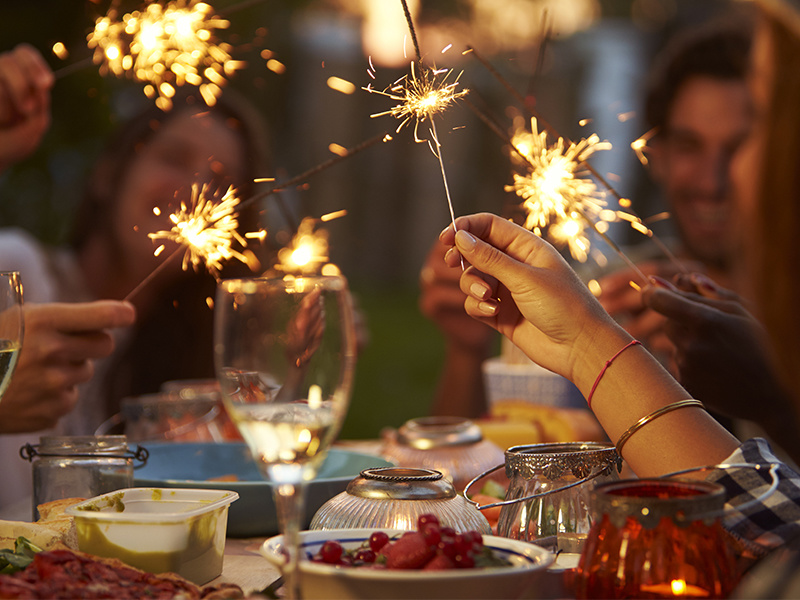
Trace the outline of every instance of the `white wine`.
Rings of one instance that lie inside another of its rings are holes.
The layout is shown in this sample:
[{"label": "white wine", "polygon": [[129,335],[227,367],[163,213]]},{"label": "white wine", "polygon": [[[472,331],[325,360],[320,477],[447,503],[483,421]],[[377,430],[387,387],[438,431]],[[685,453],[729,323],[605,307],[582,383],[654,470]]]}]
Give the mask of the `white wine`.
[{"label": "white wine", "polygon": [[17,363],[21,347],[19,341],[5,340],[0,340],[0,399],[3,396],[10,382]]},{"label": "white wine", "polygon": [[231,416],[252,452],[259,467],[269,479],[279,483],[299,483],[314,477],[336,433],[338,422],[331,407],[325,404],[312,408],[307,402],[240,404],[229,405]]}]

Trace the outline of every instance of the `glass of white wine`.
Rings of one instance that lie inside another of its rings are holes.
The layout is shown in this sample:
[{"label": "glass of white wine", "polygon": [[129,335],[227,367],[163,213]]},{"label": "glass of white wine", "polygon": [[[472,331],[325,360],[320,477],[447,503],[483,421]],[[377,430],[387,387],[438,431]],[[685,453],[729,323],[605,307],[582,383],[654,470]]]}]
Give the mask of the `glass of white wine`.
[{"label": "glass of white wine", "polygon": [[345,279],[340,276],[288,276],[284,279],[254,278],[223,280],[218,285],[215,306],[214,348],[216,369],[226,407],[251,451],[263,475],[273,483],[279,523],[287,554],[284,576],[287,598],[297,597],[296,568],[305,483],[314,478],[341,426],[348,409],[355,364],[355,329],[351,299]]},{"label": "glass of white wine", "polygon": [[24,328],[23,317],[23,306],[21,277],[19,272],[13,271],[9,272],[0,272],[0,398],[1,400],[10,382],[16,366],[22,345]]}]

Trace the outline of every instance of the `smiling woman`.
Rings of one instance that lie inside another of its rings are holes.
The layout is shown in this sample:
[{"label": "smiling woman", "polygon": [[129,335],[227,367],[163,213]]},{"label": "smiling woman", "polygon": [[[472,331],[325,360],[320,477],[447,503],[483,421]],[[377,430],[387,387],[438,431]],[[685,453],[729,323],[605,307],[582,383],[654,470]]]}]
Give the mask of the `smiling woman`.
[{"label": "smiling woman", "polygon": [[[70,246],[49,248],[18,230],[0,234],[0,268],[17,268],[26,282],[26,302],[84,302],[99,298],[123,299],[166,258],[153,255],[158,245],[147,234],[170,228],[168,215],[188,201],[193,185],[203,185],[224,191],[232,185],[243,198],[249,197],[253,178],[264,173],[265,140],[261,121],[242,99],[230,92],[223,95],[214,107],[207,107],[197,94],[178,94],[169,113],[151,106],[127,123],[112,137],[89,178],[85,197],[76,214]],[[214,378],[211,331],[212,313],[207,302],[214,294],[216,280],[204,269],[183,271],[177,260],[161,270],[136,296],[137,323],[116,340],[116,350],[109,358],[96,362],[94,379],[80,389],[77,407],[59,423],[58,432],[67,435],[90,434],[118,409],[122,398],[156,392],[165,380]],[[240,233],[257,230],[257,206],[252,204],[241,209],[238,219]],[[13,456],[24,442],[36,442],[36,438],[4,437],[0,441],[4,453]],[[20,467],[15,485],[6,487],[12,496],[23,497],[29,486],[27,471]],[[227,263],[222,273],[230,274],[250,271],[241,263]],[[8,394],[15,393],[13,380]]]}]

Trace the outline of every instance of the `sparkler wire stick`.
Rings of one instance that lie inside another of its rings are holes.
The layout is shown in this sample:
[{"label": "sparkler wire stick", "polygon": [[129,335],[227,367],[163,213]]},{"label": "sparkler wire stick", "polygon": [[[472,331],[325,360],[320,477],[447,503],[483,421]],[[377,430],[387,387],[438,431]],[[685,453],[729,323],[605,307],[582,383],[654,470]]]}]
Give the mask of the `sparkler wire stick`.
[{"label": "sparkler wire stick", "polygon": [[[455,222],[455,216],[446,173],[443,161],[441,145],[439,142],[433,115],[429,116],[431,125],[430,129],[432,140],[436,147],[435,155],[439,163],[452,223],[454,231],[458,231]],[[415,28],[407,0],[401,0],[401,2],[406,20],[415,50],[416,56],[419,63],[422,64],[422,57],[417,37]],[[462,256],[461,261],[462,270],[465,270],[465,264]]]},{"label": "sparkler wire stick", "polygon": [[133,297],[137,295],[139,291],[143,288],[159,273],[166,268],[167,265],[172,263],[179,255],[184,248],[180,246],[162,262],[145,278],[125,296],[124,301],[131,301]]},{"label": "sparkler wire stick", "polygon": [[386,142],[392,139],[388,132],[384,132],[359,144],[347,150],[342,154],[334,157],[316,166],[309,169],[304,172],[265,191],[254,195],[242,201],[239,206],[243,207],[262,199],[266,198],[274,193],[283,191],[328,168],[382,141]]},{"label": "sparkler wire stick", "polygon": [[410,33],[417,58],[420,62],[422,58],[420,50],[412,17],[406,0],[401,0],[401,2],[404,12],[405,17]]},{"label": "sparkler wire stick", "polygon": [[94,65],[93,58],[90,56],[68,65],[66,65],[54,71],[53,73],[55,80],[57,80],[76,72]]},{"label": "sparkler wire stick", "polygon": [[[524,99],[497,70],[471,46],[466,53],[471,53],[501,84],[530,115],[536,118],[550,136],[556,138],[562,137],[555,128],[551,125],[534,109],[529,106]],[[664,243],[661,239],[648,229],[647,237],[651,239],[671,262],[684,273],[690,273],[687,268]],[[619,201],[624,199],[609,182],[600,174],[594,168],[588,161],[584,161],[580,164],[590,173]],[[568,138],[564,138],[566,142],[571,143]],[[637,218],[642,219],[632,212]],[[600,236],[605,238],[608,236]]]}]

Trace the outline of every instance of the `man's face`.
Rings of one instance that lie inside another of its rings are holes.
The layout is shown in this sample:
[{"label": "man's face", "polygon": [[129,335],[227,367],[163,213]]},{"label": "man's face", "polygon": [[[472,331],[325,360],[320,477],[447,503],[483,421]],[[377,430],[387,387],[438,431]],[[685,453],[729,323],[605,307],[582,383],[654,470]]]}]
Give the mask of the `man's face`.
[{"label": "man's face", "polygon": [[668,117],[666,129],[653,146],[652,161],[654,177],[662,185],[674,221],[686,249],[693,258],[715,267],[725,268],[729,262],[736,238],[736,217],[729,170],[731,158],[748,133],[751,123],[751,107],[745,81],[724,80],[696,75],[684,82],[676,95]]}]

